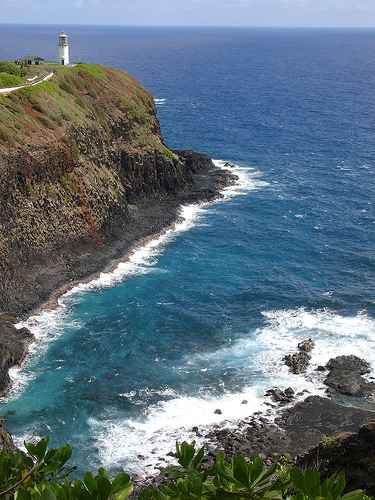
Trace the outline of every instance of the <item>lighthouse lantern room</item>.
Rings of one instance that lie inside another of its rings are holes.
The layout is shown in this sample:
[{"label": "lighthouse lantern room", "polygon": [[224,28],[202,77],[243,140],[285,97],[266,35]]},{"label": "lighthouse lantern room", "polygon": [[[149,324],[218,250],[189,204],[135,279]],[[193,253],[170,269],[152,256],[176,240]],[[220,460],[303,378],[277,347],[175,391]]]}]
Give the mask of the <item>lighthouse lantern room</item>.
[{"label": "lighthouse lantern room", "polygon": [[68,65],[69,63],[69,52],[68,39],[67,35],[63,31],[61,35],[59,35],[59,64],[62,65]]}]

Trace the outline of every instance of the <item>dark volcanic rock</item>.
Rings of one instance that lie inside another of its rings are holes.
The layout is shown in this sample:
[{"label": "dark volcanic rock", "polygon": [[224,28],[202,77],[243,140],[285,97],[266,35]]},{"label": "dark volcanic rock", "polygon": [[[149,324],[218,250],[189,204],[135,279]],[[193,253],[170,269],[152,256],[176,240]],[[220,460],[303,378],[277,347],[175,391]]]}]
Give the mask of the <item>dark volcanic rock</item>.
[{"label": "dark volcanic rock", "polygon": [[298,374],[305,373],[307,369],[311,356],[308,352],[302,351],[301,352],[295,353],[291,355],[286,355],[283,359],[288,367],[289,366],[294,374]]},{"label": "dark volcanic rock", "polygon": [[339,369],[335,369],[329,373],[324,382],[328,386],[342,394],[356,396],[366,396],[374,392],[375,392],[375,384],[372,382],[368,382],[360,375],[358,373],[347,370]]},{"label": "dark volcanic rock", "polygon": [[0,451],[4,450],[7,455],[10,451],[14,453],[18,451],[16,447],[13,442],[12,438],[5,425],[2,415],[0,415]]},{"label": "dark volcanic rock", "polygon": [[298,344],[299,352],[292,354],[286,355],[283,359],[286,365],[289,366],[294,374],[298,374],[305,373],[307,369],[309,362],[311,358],[310,352],[314,348],[315,344],[312,339],[308,339],[303,341]]},{"label": "dark volcanic rock", "polygon": [[315,342],[311,339],[308,339],[301,342],[298,344],[298,349],[299,347],[300,351],[311,352],[315,346]]},{"label": "dark volcanic rock", "polygon": [[344,432],[356,432],[360,426],[366,422],[374,419],[375,413],[370,411],[365,411],[358,408],[344,406],[336,403],[329,399],[316,396],[310,396],[303,401],[297,404],[292,408],[285,409],[276,421],[290,439],[291,440],[290,447],[288,452],[292,455],[296,455],[316,444],[325,436],[335,436]]},{"label": "dark volcanic rock", "polygon": [[17,329],[13,324],[0,318],[0,395],[3,395],[10,389],[11,383],[8,373],[9,368],[15,365],[19,365],[22,361],[28,351],[28,344],[34,340],[34,338],[30,331],[26,328]]},{"label": "dark volcanic rock", "polygon": [[294,457],[308,450],[319,443],[324,436],[334,436],[343,432],[356,432],[360,426],[366,422],[374,419],[375,413],[337,404],[328,399],[310,395],[307,399],[290,408],[284,409],[279,413],[275,423],[271,423],[262,418],[251,417],[239,423],[235,429],[223,429],[218,427],[209,433],[205,437],[215,442],[217,446],[214,455],[220,450],[224,450],[228,459],[241,453],[248,458],[253,454],[262,454],[269,460],[275,461],[279,455],[289,454]]},{"label": "dark volcanic rock", "polygon": [[366,361],[354,355],[343,355],[329,360],[326,367],[330,370],[338,369],[343,370],[349,370],[359,374],[359,375],[363,375],[371,372],[371,365]]},{"label": "dark volcanic rock", "polygon": [[364,424],[357,433],[344,434],[334,439],[326,439],[307,453],[297,458],[297,465],[302,468],[317,468],[323,480],[336,472],[344,471],[346,482],[346,491],[352,491],[358,489],[364,489],[369,496],[375,496],[374,452],[375,454],[375,421]]},{"label": "dark volcanic rock", "polygon": [[294,391],[293,389],[289,387],[283,391],[279,388],[275,388],[267,390],[265,395],[268,396],[272,396],[273,400],[282,404],[286,404],[292,401],[294,397]]},{"label": "dark volcanic rock", "polygon": [[343,355],[332,359],[327,363],[327,367],[330,371],[324,382],[329,387],[342,394],[356,396],[365,396],[375,392],[375,384],[372,382],[367,382],[365,378],[361,375],[371,372],[371,365],[364,360],[356,356],[352,355],[345,356]]}]

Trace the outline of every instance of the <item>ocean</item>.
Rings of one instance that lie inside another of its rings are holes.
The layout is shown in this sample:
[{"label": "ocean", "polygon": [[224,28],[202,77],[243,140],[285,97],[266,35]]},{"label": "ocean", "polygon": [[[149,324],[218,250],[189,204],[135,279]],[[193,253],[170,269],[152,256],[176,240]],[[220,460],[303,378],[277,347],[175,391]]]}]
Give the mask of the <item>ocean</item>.
[{"label": "ocean", "polygon": [[[374,197],[375,165],[375,29],[162,28],[138,27],[0,25],[0,59],[17,59],[30,54],[56,61],[58,54],[58,36],[63,28],[69,37],[71,60],[114,66],[133,74],[154,96],[164,140],[170,148],[193,149],[210,155],[218,165],[232,164],[239,183],[224,190],[224,198],[209,204],[182,207],[182,219],[163,235],[138,248],[118,268],[72,290],[60,298],[58,308],[25,321],[37,338],[21,368],[12,368],[13,388],[0,407],[17,445],[49,434],[52,446],[61,446],[67,442],[75,446],[72,460],[80,472],[104,466],[113,474],[124,471],[146,475],[165,465],[165,455],[174,448],[175,441],[198,439],[192,429],[195,425],[203,435],[213,426],[235,427],[237,421],[259,411],[271,420],[275,412],[264,395],[266,389],[291,387],[297,392],[325,395],[324,375],[315,369],[337,355],[354,353],[375,365],[375,220]],[[298,342],[311,338],[316,342],[307,374],[292,375],[281,358],[296,351]]]}]

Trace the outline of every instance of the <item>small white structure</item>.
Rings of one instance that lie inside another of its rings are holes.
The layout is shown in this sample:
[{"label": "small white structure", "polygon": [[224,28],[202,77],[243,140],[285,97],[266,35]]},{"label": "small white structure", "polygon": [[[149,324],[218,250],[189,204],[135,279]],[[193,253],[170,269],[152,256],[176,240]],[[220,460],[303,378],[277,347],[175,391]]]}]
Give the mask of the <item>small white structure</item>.
[{"label": "small white structure", "polygon": [[68,39],[67,35],[63,31],[61,35],[59,35],[59,64],[62,65],[68,65],[69,63],[69,50]]}]

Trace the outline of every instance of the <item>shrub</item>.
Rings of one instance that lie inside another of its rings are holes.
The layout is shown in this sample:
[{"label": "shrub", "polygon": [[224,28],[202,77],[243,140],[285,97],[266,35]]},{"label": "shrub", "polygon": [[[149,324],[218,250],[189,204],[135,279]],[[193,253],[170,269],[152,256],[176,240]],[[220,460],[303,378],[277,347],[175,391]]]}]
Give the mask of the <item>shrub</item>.
[{"label": "shrub", "polygon": [[[178,464],[167,467],[160,473],[168,475],[168,481],[158,489],[151,485],[139,492],[138,498],[143,500],[202,499],[228,500],[232,499],[273,500],[342,500],[362,500],[366,497],[361,489],[341,496],[345,486],[344,474],[333,475],[322,483],[317,470],[307,470],[304,475],[297,467],[293,467],[287,477],[278,477],[276,463],[267,470],[259,456],[253,455],[249,464],[242,455],[235,457],[228,464],[222,451],[217,455],[215,465],[211,467],[203,467],[204,447],[195,453],[195,442],[190,444],[183,442],[180,446],[176,444]],[[109,474],[105,469],[99,467],[97,475],[93,476],[91,472],[86,472],[83,478],[71,482],[68,475],[77,468],[65,466],[72,453],[72,449],[68,444],[59,449],[46,449],[50,438],[46,437],[36,444],[25,444],[28,453],[19,452],[6,455],[3,450],[0,454],[0,495],[13,500],[126,500],[133,490],[133,485],[128,474],[122,472],[111,481]]]}]

